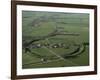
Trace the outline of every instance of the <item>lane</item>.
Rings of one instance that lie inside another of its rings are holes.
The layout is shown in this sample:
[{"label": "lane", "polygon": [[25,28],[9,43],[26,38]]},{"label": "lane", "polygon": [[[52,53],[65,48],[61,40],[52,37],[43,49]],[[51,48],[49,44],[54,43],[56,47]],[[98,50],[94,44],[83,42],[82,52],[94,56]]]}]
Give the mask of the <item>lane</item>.
[{"label": "lane", "polygon": [[[56,56],[62,60],[66,61],[66,59],[62,57],[53,51],[47,48],[48,47],[43,47],[46,49]],[[67,59],[67,61],[71,63],[72,64],[77,65],[79,65],[75,63],[70,60]],[[50,43],[48,39],[49,38],[46,39],[48,43]]]}]

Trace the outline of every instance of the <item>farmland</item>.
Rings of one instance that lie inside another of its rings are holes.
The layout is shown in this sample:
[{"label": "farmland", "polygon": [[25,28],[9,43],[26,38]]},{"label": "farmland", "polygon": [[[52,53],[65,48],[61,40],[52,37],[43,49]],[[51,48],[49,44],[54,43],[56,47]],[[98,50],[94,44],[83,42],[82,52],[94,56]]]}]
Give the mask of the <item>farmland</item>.
[{"label": "farmland", "polygon": [[78,66],[85,66],[89,65],[89,14],[83,13],[69,13],[55,12],[51,12],[27,11],[22,11],[22,46],[23,44],[22,53],[22,68],[26,69],[27,68],[42,68],[57,67],[61,67]]}]

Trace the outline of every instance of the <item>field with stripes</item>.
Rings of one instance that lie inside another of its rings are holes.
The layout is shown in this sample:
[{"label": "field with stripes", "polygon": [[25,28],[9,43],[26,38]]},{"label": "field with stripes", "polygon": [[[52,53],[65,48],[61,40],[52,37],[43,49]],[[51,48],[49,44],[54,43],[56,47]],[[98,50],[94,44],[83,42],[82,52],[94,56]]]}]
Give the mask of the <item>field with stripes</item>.
[{"label": "field with stripes", "polygon": [[23,69],[34,68],[42,68],[59,67],[63,67],[82,66],[88,66],[89,64],[89,14],[83,13],[73,13],[55,12],[46,12],[40,11],[42,12],[36,11],[22,11],[22,67]]}]

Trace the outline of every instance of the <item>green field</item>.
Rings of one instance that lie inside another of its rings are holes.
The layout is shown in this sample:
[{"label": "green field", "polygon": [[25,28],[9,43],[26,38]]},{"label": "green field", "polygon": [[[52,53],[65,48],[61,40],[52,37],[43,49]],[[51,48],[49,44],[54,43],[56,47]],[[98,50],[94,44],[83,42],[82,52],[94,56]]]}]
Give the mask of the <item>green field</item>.
[{"label": "green field", "polygon": [[23,47],[22,52],[22,67],[23,69],[30,68],[42,68],[57,67],[61,67],[78,66],[88,66],[89,64],[89,14],[83,13],[70,13],[52,12],[48,12],[30,11],[22,11],[22,43]]}]

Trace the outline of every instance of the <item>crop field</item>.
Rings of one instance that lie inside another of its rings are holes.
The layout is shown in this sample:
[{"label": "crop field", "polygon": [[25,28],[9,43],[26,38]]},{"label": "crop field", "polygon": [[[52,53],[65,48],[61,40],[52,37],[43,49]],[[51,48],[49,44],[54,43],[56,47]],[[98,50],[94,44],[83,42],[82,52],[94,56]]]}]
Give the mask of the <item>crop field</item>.
[{"label": "crop field", "polygon": [[81,66],[88,66],[89,64],[89,14],[85,13],[73,13],[55,12],[31,11],[22,11],[22,67],[23,69],[34,68],[41,68],[60,67],[64,67]]}]

